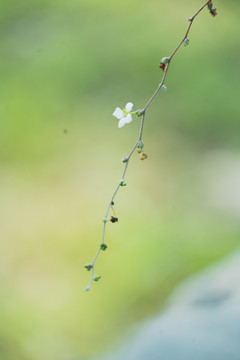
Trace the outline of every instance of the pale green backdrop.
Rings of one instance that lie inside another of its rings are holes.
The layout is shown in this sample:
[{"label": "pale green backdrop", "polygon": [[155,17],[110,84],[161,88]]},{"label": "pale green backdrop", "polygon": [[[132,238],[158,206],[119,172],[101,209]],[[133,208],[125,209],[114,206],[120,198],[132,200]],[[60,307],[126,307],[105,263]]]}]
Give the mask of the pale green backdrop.
[{"label": "pale green backdrop", "polygon": [[129,152],[137,138],[140,121],[137,117],[133,122],[121,129],[117,129],[117,120],[111,115],[117,105],[121,107],[131,100],[136,109],[143,107],[159,83],[162,74],[158,67],[161,58],[170,54],[185,33],[189,17],[202,5],[204,1],[80,0],[8,0],[0,3],[0,117],[1,121],[0,142],[0,225],[1,233],[0,256],[0,360],[71,360],[102,352],[119,343],[125,331],[161,309],[167,296],[182,279],[234,249],[239,243],[240,190],[238,185],[240,172],[239,71],[239,1],[214,1],[219,15],[213,19],[205,8],[191,28],[189,47],[180,49],[170,67],[166,83],[168,90],[157,97],[147,113],[143,139],[148,157],[147,161],[140,161],[137,154],[133,155],[126,177],[127,186],[118,193],[115,208],[120,223],[108,225],[106,236],[107,251],[101,254],[95,270],[103,277],[87,294],[82,291],[89,281],[89,273],[82,268],[84,264],[91,261],[101,240],[102,220],[109,200],[122,172],[121,158]]}]

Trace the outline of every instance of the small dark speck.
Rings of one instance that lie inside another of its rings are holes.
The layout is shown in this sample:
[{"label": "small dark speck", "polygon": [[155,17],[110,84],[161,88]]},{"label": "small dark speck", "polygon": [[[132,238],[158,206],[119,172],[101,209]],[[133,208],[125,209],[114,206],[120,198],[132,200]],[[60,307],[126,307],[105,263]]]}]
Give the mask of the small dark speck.
[{"label": "small dark speck", "polygon": [[69,133],[68,132],[68,129],[64,129],[63,132],[65,134]]}]

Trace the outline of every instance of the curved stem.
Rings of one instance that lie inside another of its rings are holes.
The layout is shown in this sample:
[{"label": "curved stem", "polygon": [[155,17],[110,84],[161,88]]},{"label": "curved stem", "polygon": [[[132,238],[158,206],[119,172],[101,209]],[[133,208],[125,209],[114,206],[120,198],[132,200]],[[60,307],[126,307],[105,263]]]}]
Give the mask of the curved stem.
[{"label": "curved stem", "polygon": [[[212,1],[208,0],[189,20],[189,24],[186,32],[183,38],[179,43],[172,53],[168,58],[168,61],[162,78],[157,88],[146,104],[142,111],[142,118],[140,126],[139,136],[137,140],[129,154],[126,158],[126,163],[120,180],[117,185],[113,194],[110,199],[103,221],[103,226],[102,237],[100,245],[104,244],[106,230],[107,218],[114,199],[120,188],[121,187],[120,182],[124,180],[129,163],[132,156],[140,141],[142,141],[143,130],[145,117],[147,108],[149,107],[159,92],[162,87],[164,86],[167,75],[169,68],[172,59],[186,39],[189,33],[194,20],[199,13]],[[93,281],[95,277],[95,263],[101,251],[101,247],[100,246],[91,264],[92,274],[88,285],[85,290],[89,290]]]}]

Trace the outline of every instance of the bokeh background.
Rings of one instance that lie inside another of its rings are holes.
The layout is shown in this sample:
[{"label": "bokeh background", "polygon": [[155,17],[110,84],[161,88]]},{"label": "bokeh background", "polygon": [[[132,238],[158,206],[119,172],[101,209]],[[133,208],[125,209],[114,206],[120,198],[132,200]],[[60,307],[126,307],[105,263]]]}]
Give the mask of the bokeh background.
[{"label": "bokeh background", "polygon": [[122,172],[121,158],[128,153],[137,139],[140,122],[137,116],[131,124],[119,130],[112,114],[116,106],[122,107],[131,100],[135,109],[143,107],[156,88],[162,75],[158,65],[161,58],[170,54],[184,35],[189,17],[202,5],[203,1],[75,0],[8,0],[0,3],[0,105],[1,127],[0,226],[1,232],[0,255],[0,360],[71,360],[99,354],[118,344],[125,332],[164,307],[168,295],[181,280],[232,251],[239,243],[240,192],[239,183],[240,170],[239,113],[239,1],[215,0],[219,15],[213,19],[206,9],[197,17],[189,37],[190,45],[179,50],[170,67],[166,83],[168,90],[157,97],[147,112],[143,138],[148,159],[141,162],[137,153],[133,155],[126,177],[128,185],[117,194],[115,209],[120,222],[116,224],[108,224],[106,236],[108,250],[101,255],[95,269],[103,278],[87,293],[82,292],[89,280],[89,274],[81,267],[91,261],[101,240],[102,220],[108,203]]}]

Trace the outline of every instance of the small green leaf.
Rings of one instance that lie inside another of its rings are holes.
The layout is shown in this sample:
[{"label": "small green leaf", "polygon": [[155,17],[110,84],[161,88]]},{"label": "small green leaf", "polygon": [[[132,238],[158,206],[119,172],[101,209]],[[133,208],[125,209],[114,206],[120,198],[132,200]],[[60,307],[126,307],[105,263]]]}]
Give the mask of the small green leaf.
[{"label": "small green leaf", "polygon": [[97,275],[96,274],[93,278],[93,280],[97,282],[98,281],[101,279],[101,276]]},{"label": "small green leaf", "polygon": [[104,243],[103,242],[100,246],[100,249],[104,251],[106,250],[108,246]]},{"label": "small green leaf", "polygon": [[126,182],[122,180],[122,182],[121,180],[119,184],[121,185],[119,186],[126,186],[128,184]]},{"label": "small green leaf", "polygon": [[91,264],[85,264],[84,267],[85,268],[89,271],[93,268],[93,265]]}]

